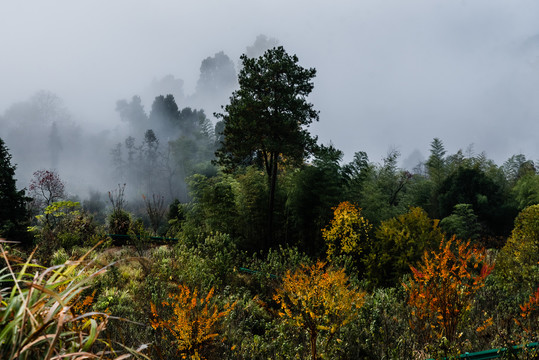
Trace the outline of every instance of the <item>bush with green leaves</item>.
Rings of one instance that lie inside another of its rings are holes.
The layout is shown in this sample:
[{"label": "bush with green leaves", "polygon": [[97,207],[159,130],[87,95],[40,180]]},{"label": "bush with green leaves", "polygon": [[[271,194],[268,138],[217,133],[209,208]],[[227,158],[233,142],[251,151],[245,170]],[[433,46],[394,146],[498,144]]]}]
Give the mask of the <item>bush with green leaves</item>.
[{"label": "bush with green leaves", "polygon": [[410,311],[406,303],[406,296],[404,290],[400,285],[396,287],[376,289],[365,297],[365,303],[361,309],[359,318],[343,329],[338,346],[332,349],[332,358],[339,359],[405,359],[418,358],[413,335],[408,324]]},{"label": "bush with green leaves", "polygon": [[399,282],[402,275],[410,273],[410,267],[420,260],[425,250],[437,247],[443,238],[443,234],[438,225],[439,221],[430,218],[424,210],[413,206],[408,212],[399,216],[382,222],[375,232],[375,239],[370,242],[370,250],[364,257],[367,277],[373,286],[393,286]]},{"label": "bush with green leaves", "polygon": [[285,274],[288,270],[293,271],[303,264],[308,264],[313,260],[304,253],[299,251],[296,247],[287,247],[279,246],[279,249],[271,249],[265,254],[255,254],[250,258],[246,260],[244,267],[242,271],[247,287],[254,293],[260,295],[262,299],[271,299],[274,288],[278,285],[278,279]]},{"label": "bush with green leaves", "polygon": [[479,236],[481,228],[471,204],[458,204],[454,206],[452,214],[444,218],[440,222],[440,226],[449,236],[454,235],[458,238],[465,240],[471,239],[472,240],[476,240]]},{"label": "bush with green leaves", "polygon": [[507,241],[506,245],[502,248],[498,255],[496,263],[496,273],[507,285],[516,289],[523,288],[532,291],[536,289],[539,284],[539,205],[533,205],[526,208],[519,214],[515,220],[515,225],[511,236]]},{"label": "bush with green leaves", "polygon": [[128,244],[134,247],[140,257],[144,256],[145,252],[149,248],[150,244],[150,234],[145,228],[143,223],[141,219],[138,219],[132,222],[128,231],[129,241],[128,239]]},{"label": "bush with green leaves", "polygon": [[105,235],[100,227],[94,222],[92,217],[82,210],[79,202],[67,201],[59,201],[51,204],[45,208],[44,213],[36,216],[36,224],[28,229],[34,233],[36,243],[39,246],[38,251],[40,258],[46,259],[58,249],[63,248],[68,251],[77,246],[93,246],[99,242],[105,240]]},{"label": "bush with green leaves", "polygon": [[194,201],[194,204],[187,217],[187,221],[192,223],[207,233],[214,232],[219,232],[235,234],[237,228],[236,224],[238,217],[235,196],[235,188],[239,185],[232,175],[218,174],[220,175],[209,178],[203,175],[197,174],[189,178],[189,184]]},{"label": "bush with green leaves", "polygon": [[132,221],[130,213],[122,209],[114,209],[107,219],[108,230],[110,234],[126,235],[128,234]]},{"label": "bush with green leaves", "polygon": [[224,325],[225,329],[224,335],[227,340],[223,349],[223,358],[228,359],[260,359],[275,358],[276,349],[280,347],[278,339],[279,333],[275,319],[270,312],[267,311],[266,304],[249,291],[245,290],[232,295],[237,304],[225,320]]}]

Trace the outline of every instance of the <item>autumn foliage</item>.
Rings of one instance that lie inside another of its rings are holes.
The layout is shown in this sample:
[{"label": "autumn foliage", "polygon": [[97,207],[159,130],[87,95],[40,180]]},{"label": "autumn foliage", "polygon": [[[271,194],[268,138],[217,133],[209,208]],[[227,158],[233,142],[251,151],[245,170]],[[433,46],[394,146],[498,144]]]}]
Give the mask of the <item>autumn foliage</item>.
[{"label": "autumn foliage", "polygon": [[354,289],[348,283],[348,279],[343,269],[336,270],[332,269],[325,269],[326,262],[319,262],[309,267],[304,265],[292,274],[289,270],[283,278],[281,287],[277,289],[274,299],[280,306],[279,316],[283,318],[292,325],[306,330],[309,335],[312,359],[317,359],[317,341],[320,335],[324,335],[323,343],[327,347],[341,328],[355,318],[358,314],[358,310],[363,304],[365,293]]},{"label": "autumn foliage", "polygon": [[[459,327],[465,315],[471,308],[474,295],[484,284],[493,267],[485,263],[485,251],[470,247],[470,241],[456,240],[454,237],[446,241],[441,242],[438,251],[425,252],[422,263],[416,268],[412,267],[413,277],[409,283],[405,283],[404,286],[408,294],[408,304],[412,309],[411,326],[414,331],[427,342],[433,339],[445,337],[450,343],[454,343],[458,336]],[[484,324],[491,323],[488,318]]]},{"label": "autumn foliage", "polygon": [[340,203],[337,207],[333,208],[334,212],[334,216],[329,225],[324,229],[322,229],[322,235],[328,247],[327,254],[329,259],[336,255],[343,254],[353,254],[357,255],[362,252],[363,247],[369,238],[369,233],[372,227],[368,220],[361,215],[361,209],[346,201]]},{"label": "autumn foliage", "polygon": [[201,350],[219,336],[217,329],[220,320],[228,315],[234,307],[236,303],[226,303],[221,310],[215,303],[213,298],[214,294],[213,288],[204,296],[200,296],[197,289],[193,290],[184,285],[179,285],[177,294],[169,294],[169,301],[163,301],[161,305],[167,309],[172,310],[172,315],[164,319],[159,315],[155,304],[151,303],[151,315],[150,323],[154,330],[162,330],[163,339],[171,341],[176,348],[178,353],[182,358],[197,359],[204,359],[201,354]]},{"label": "autumn foliage", "polygon": [[521,326],[524,331],[528,334],[532,334],[535,332],[537,337],[537,331],[539,331],[539,286],[536,291],[530,295],[529,300],[520,306],[521,313],[520,314],[520,318],[515,320],[516,324]]}]

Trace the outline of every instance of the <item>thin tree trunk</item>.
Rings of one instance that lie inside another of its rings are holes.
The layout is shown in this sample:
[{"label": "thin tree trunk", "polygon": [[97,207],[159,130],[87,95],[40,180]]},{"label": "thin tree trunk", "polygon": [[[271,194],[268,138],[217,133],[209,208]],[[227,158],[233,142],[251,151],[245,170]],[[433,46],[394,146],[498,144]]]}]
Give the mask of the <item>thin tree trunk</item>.
[{"label": "thin tree trunk", "polygon": [[273,224],[274,218],[275,198],[275,194],[277,178],[277,162],[276,155],[272,153],[270,162],[271,172],[267,175],[269,175],[269,184],[270,188],[269,201],[268,227],[267,242],[264,250],[269,250],[273,244],[274,241],[273,236]]},{"label": "thin tree trunk", "polygon": [[317,360],[317,348],[316,346],[317,334],[316,330],[315,330],[311,332],[310,340],[311,344],[311,348],[312,360]]}]

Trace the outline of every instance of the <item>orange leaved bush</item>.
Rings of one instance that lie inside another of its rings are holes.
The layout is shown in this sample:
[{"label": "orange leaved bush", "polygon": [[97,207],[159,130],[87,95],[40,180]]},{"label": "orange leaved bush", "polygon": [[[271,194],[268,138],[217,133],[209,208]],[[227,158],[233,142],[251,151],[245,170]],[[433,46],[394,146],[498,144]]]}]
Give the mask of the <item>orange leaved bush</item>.
[{"label": "orange leaved bush", "polygon": [[182,285],[178,286],[179,291],[174,294],[169,294],[169,300],[162,302],[162,307],[172,309],[172,315],[164,320],[158,313],[156,305],[151,302],[151,317],[150,322],[152,327],[156,330],[163,330],[162,335],[165,340],[170,340],[175,346],[178,352],[183,358],[198,359],[203,359],[201,351],[205,346],[210,345],[213,340],[219,336],[217,329],[220,320],[228,315],[232,310],[236,303],[225,303],[221,310],[213,301],[214,291],[213,287],[205,296],[199,296],[198,290],[191,291],[188,286]]},{"label": "orange leaved bush", "polygon": [[280,305],[279,316],[283,317],[290,325],[305,329],[309,335],[312,359],[317,359],[317,342],[319,335],[324,334],[325,349],[342,327],[358,316],[358,310],[363,305],[365,293],[352,288],[348,283],[348,279],[343,269],[325,269],[326,262],[319,262],[309,267],[304,265],[292,274],[289,270],[283,278],[281,287],[277,289],[273,299]]},{"label": "orange leaved bush", "polygon": [[[469,241],[461,241],[453,238],[441,242],[438,250],[424,253],[423,259],[418,268],[411,267],[414,277],[407,283],[403,284],[408,294],[408,304],[412,309],[411,326],[413,330],[427,342],[434,338],[440,338],[444,337],[451,343],[458,338],[458,331],[465,314],[471,309],[473,298],[477,291],[484,286],[485,280],[494,267],[485,263],[485,251],[472,247]],[[490,319],[486,319],[485,325],[491,323]]]},{"label": "orange leaved bush", "polygon": [[515,319],[515,322],[522,327],[522,328],[526,333],[531,334],[535,333],[536,337],[539,332],[539,286],[536,291],[530,295],[529,300],[520,306],[521,312],[521,319]]}]

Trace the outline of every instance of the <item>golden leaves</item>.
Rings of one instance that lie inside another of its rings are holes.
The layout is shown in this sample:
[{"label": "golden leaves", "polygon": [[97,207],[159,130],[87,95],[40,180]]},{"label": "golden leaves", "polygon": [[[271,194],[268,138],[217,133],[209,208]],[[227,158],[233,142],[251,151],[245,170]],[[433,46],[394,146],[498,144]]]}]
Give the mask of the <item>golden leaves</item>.
[{"label": "golden leaves", "polygon": [[373,226],[361,214],[361,209],[356,207],[349,202],[345,201],[340,203],[334,210],[334,217],[326,228],[321,230],[324,239],[328,247],[327,254],[329,259],[336,253],[354,254],[360,254],[362,245],[369,239],[369,233]]},{"label": "golden leaves", "polygon": [[151,311],[151,317],[150,322],[152,327],[157,330],[158,329],[166,330],[166,336],[171,337],[175,344],[179,353],[183,355],[195,355],[200,357],[199,351],[204,344],[216,338],[218,334],[215,329],[219,321],[230,313],[236,304],[236,302],[230,304],[226,302],[221,311],[213,300],[214,291],[213,287],[205,296],[200,296],[196,288],[193,292],[189,287],[182,285],[178,285],[179,291],[173,294],[169,294],[170,301],[162,303],[163,307],[167,307],[172,308],[173,315],[166,319],[160,317],[154,304],[150,303]]},{"label": "golden leaves", "polygon": [[350,287],[344,269],[325,269],[327,263],[319,261],[310,267],[303,265],[292,274],[289,270],[283,278],[281,287],[277,289],[273,299],[280,305],[281,309],[278,314],[292,325],[303,328],[309,332],[311,339],[315,339],[320,332],[328,332],[332,334],[357,316],[359,308],[363,305],[365,293]]},{"label": "golden leaves", "polygon": [[476,329],[477,332],[481,332],[488,328],[489,327],[493,325],[493,318],[491,317],[487,319],[486,319],[484,323]]}]

